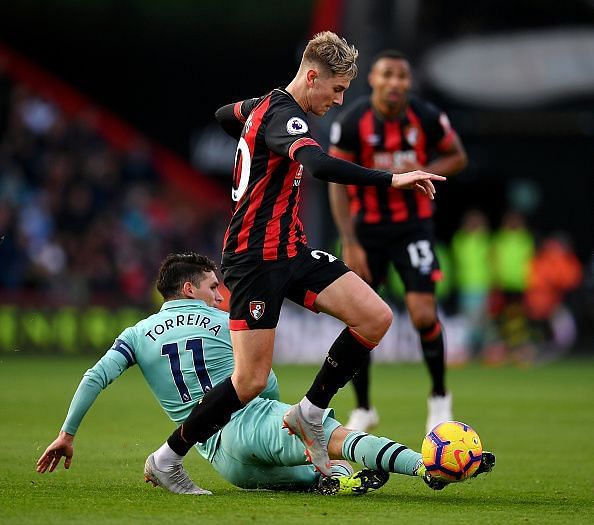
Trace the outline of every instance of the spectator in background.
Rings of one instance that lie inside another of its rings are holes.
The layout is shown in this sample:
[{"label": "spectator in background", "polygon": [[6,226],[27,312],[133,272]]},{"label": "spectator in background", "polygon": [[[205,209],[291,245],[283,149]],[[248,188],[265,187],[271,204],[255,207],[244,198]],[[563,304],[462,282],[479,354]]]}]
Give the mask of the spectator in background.
[{"label": "spectator in background", "polygon": [[524,218],[519,212],[507,211],[503,217],[501,227],[494,235],[492,256],[494,276],[494,286],[510,299],[523,295],[527,287],[530,264],[534,253],[534,238],[531,232],[527,229]]},{"label": "spectator in background", "polygon": [[464,216],[460,227],[453,236],[452,243],[452,254],[455,271],[455,278],[458,294],[458,309],[468,323],[467,348],[475,356],[483,346],[483,334],[486,326],[488,297],[492,280],[490,258],[490,234],[486,216],[480,210],[470,210]]},{"label": "spectator in background", "polygon": [[564,305],[564,300],[567,294],[578,287],[582,281],[583,274],[581,264],[572,249],[568,238],[562,234],[557,234],[543,240],[537,252],[530,265],[528,289],[526,295],[526,304],[529,317],[542,338],[541,345],[543,353],[547,351],[544,347],[552,346],[555,353],[568,348],[576,337],[575,323],[570,312]]},{"label": "spectator in background", "polygon": [[486,349],[484,356],[486,363],[497,364],[504,361],[510,351],[513,357],[523,361],[531,361],[534,352],[529,325],[524,305],[524,296],[528,286],[530,266],[534,253],[534,238],[531,232],[527,229],[524,218],[519,212],[508,210],[503,217],[501,226],[493,238],[491,255],[494,293],[492,297],[492,312],[497,330],[496,338]]}]

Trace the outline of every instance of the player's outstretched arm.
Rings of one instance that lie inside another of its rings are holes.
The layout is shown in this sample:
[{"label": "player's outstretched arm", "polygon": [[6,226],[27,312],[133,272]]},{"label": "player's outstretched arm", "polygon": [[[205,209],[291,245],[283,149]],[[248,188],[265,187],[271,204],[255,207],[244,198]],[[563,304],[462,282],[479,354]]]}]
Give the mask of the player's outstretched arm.
[{"label": "player's outstretched arm", "polygon": [[36,469],[37,473],[53,472],[60,462],[61,458],[65,456],[64,467],[65,469],[69,469],[72,462],[72,458],[74,453],[74,449],[73,444],[74,436],[61,430],[58,436],[46,449],[37,462]]},{"label": "player's outstretched arm", "polygon": [[94,403],[100,392],[110,384],[125,371],[128,363],[125,357],[114,350],[110,350],[93,367],[85,373],[72,399],[66,419],[58,436],[46,449],[38,461],[36,467],[37,472],[42,473],[48,471],[53,472],[58,465],[62,457],[65,457],[64,467],[68,469],[72,461],[74,436],[85,415]]},{"label": "player's outstretched arm", "polygon": [[446,180],[445,177],[440,176],[418,170],[396,175],[384,171],[369,169],[347,161],[327,155],[319,146],[307,145],[298,149],[294,156],[295,160],[301,163],[308,172],[316,178],[330,182],[363,186],[391,186],[402,189],[416,189],[432,197],[436,190],[431,181],[439,181]]}]

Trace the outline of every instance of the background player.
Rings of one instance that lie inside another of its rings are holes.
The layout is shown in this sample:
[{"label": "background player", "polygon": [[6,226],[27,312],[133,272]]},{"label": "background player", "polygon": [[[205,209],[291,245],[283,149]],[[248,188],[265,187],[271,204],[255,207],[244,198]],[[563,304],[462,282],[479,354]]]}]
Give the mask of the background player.
[{"label": "background player", "polygon": [[[394,264],[404,282],[406,290],[405,301],[413,324],[419,333],[425,362],[431,376],[432,384],[428,405],[427,431],[442,421],[452,419],[451,394],[446,391],[444,338],[437,314],[435,295],[435,281],[441,277],[434,249],[431,200],[424,194],[403,192],[395,187],[361,187],[330,184],[329,191],[332,213],[340,235],[345,263],[375,289],[383,282],[390,262]],[[371,168],[401,173],[422,169],[445,176],[456,174],[466,166],[467,160],[463,146],[445,114],[429,103],[410,93],[412,82],[411,68],[408,60],[400,51],[384,50],[373,59],[368,79],[372,92],[370,97],[363,97],[346,109],[332,125],[330,155]],[[379,423],[378,415],[369,402],[369,373],[370,355],[368,352],[360,371],[353,379],[356,395],[357,405],[348,422],[348,427],[365,430]]]},{"label": "background player", "polygon": [[[214,307],[221,302],[214,263],[205,257],[193,253],[168,256],[161,267],[156,285],[166,301],[160,311],[123,332],[101,360],[85,374],[76,392],[59,436],[45,451],[37,463],[38,472],[54,471],[63,455],[68,469],[72,461],[74,436],[84,416],[102,390],[131,366],[137,363],[160,404],[173,421],[181,422],[193,405],[200,402],[205,391],[229,376],[233,369],[233,356],[228,325],[228,315]],[[342,491],[362,492],[381,486],[387,479],[388,471],[424,475],[427,483],[435,482],[425,472],[419,461],[419,454],[393,441],[347,430],[331,417],[331,411],[326,411],[324,428],[329,437],[330,452],[337,460],[345,455],[380,471],[365,470],[354,476],[347,462],[337,462],[332,469],[347,474],[337,478],[320,480],[312,465],[305,465],[304,445],[281,430],[282,416],[289,406],[278,401],[278,387],[275,375],[271,372],[264,393],[235,414],[228,426],[197,449],[225,479],[243,488],[308,489],[317,488],[323,493]],[[166,445],[149,457],[145,467],[145,479],[177,493],[192,494],[211,494],[193,483],[183,468],[179,457],[173,472],[163,476],[159,468],[163,462],[169,466],[170,460],[161,456],[173,453]],[[175,485],[168,482],[173,478],[177,479]]]},{"label": "background player", "polygon": [[324,474],[330,475],[330,466],[322,423],[323,414],[334,394],[347,383],[371,349],[377,345],[389,327],[392,317],[390,309],[369,286],[332,254],[308,248],[305,234],[298,216],[301,181],[304,168],[315,177],[329,181],[418,190],[433,197],[435,190],[431,180],[444,180],[439,176],[419,171],[395,175],[385,171],[371,170],[328,156],[309,133],[307,112],[322,116],[333,106],[342,104],[344,93],[357,73],[357,50],[332,32],[324,32],[315,36],[307,45],[297,74],[285,89],[275,89],[263,97],[227,105],[217,111],[216,117],[226,131],[239,140],[235,163],[232,197],[235,202],[234,212],[225,236],[222,263],[224,282],[230,290],[230,327],[236,365],[232,377],[209,391],[183,424],[168,439],[168,445],[179,455],[184,456],[196,442],[204,442],[229,421],[231,415],[259,394],[266,385],[273,357],[275,329],[285,297],[316,312],[326,312],[348,325],[330,348],[328,355],[306,396],[286,413],[284,424],[304,441],[313,464]]}]

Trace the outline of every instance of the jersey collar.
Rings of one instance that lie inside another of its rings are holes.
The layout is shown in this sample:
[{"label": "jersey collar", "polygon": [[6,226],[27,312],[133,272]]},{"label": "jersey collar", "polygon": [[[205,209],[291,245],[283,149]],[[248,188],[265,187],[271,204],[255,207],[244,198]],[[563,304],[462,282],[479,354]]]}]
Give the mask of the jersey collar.
[{"label": "jersey collar", "polygon": [[303,110],[297,101],[292,94],[288,92],[285,88],[279,87],[273,89],[273,91],[276,91],[286,96],[290,99],[296,104]]},{"label": "jersey collar", "polygon": [[171,300],[164,303],[160,309],[160,311],[168,310],[181,307],[190,306],[202,306],[207,307],[206,303],[202,300],[196,299],[179,299],[177,300]]}]

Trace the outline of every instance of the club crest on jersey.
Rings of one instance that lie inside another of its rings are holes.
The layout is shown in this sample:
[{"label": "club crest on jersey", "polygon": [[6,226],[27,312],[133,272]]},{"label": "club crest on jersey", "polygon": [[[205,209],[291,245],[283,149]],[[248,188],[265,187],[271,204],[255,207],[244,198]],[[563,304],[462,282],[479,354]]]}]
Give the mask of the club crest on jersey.
[{"label": "club crest on jersey", "polygon": [[418,140],[419,132],[418,128],[417,128],[413,126],[409,126],[405,131],[405,136],[407,141],[410,145],[411,146],[415,146]]},{"label": "club crest on jersey", "polygon": [[262,316],[264,314],[265,308],[265,302],[261,301],[250,301],[249,306],[249,310],[250,314],[255,320],[259,320]]},{"label": "club crest on jersey", "polygon": [[302,119],[298,117],[293,117],[288,120],[286,128],[288,133],[291,135],[296,135],[306,133],[308,130],[308,126],[306,122]]}]

